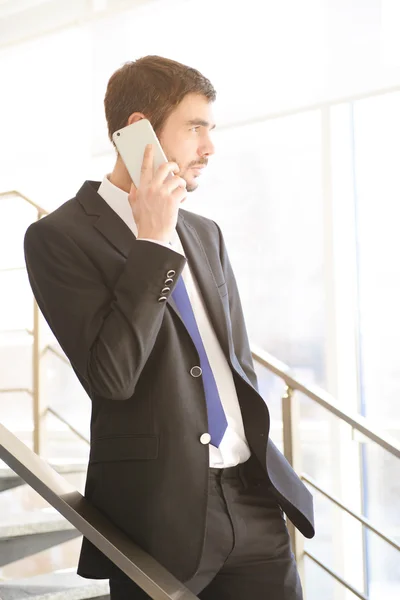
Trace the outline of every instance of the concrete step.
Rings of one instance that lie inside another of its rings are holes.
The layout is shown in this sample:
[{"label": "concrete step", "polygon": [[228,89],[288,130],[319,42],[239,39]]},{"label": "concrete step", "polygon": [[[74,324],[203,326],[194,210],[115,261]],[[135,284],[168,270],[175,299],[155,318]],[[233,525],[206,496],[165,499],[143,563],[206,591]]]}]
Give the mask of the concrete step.
[{"label": "concrete step", "polygon": [[81,535],[68,521],[61,516],[53,509],[49,508],[44,510],[32,512],[33,513],[26,512],[19,515],[13,515],[8,523],[0,523],[0,566],[2,566],[32,555],[51,547],[58,545]]},{"label": "concrete step", "polygon": [[[25,484],[25,482],[7,466],[0,466],[0,492],[8,490]],[[75,473],[84,473],[87,468],[87,463],[81,461],[77,462],[69,461],[53,461],[49,463],[58,473],[65,475]]]},{"label": "concrete step", "polygon": [[41,575],[30,578],[7,581],[0,581],[0,600],[84,600],[88,599],[99,600],[109,600],[109,588],[108,581],[102,580],[89,580],[79,577],[76,572],[58,572]]}]

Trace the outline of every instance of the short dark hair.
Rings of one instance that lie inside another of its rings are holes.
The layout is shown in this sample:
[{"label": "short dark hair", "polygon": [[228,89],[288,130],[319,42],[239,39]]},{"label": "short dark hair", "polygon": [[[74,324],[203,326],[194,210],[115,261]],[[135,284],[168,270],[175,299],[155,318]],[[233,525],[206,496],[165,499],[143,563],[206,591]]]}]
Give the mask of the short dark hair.
[{"label": "short dark hair", "polygon": [[115,131],[127,125],[129,116],[135,112],[141,112],[148,118],[156,132],[160,132],[165,121],[169,115],[188,93],[195,93],[202,94],[212,102],[216,100],[216,92],[210,81],[197,70],[175,61],[158,56],[145,56],[135,61],[127,62],[112,75],[108,83],[104,101],[105,112],[110,140]]}]

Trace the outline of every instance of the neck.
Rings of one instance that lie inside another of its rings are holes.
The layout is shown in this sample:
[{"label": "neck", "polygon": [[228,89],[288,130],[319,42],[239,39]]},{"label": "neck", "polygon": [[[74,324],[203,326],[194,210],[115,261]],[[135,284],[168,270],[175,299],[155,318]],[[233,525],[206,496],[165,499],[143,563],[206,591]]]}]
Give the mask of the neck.
[{"label": "neck", "polygon": [[129,193],[132,185],[132,182],[128,172],[120,157],[118,157],[115,165],[113,170],[109,176],[109,179],[112,184],[126,192]]}]

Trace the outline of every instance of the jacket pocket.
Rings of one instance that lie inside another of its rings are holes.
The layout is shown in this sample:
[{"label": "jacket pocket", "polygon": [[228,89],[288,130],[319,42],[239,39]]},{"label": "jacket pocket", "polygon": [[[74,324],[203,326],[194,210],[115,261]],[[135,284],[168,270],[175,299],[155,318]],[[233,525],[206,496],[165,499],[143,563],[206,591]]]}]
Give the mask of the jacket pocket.
[{"label": "jacket pocket", "polygon": [[159,440],[158,436],[152,435],[125,435],[121,436],[114,436],[98,438],[92,440],[90,455],[90,463],[136,460],[147,460],[156,459],[158,455]]}]

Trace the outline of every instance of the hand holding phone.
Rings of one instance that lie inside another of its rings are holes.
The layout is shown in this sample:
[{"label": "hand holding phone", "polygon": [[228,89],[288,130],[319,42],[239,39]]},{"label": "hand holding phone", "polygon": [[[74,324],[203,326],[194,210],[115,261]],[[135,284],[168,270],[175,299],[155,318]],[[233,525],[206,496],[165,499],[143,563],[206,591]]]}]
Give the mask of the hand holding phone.
[{"label": "hand holding phone", "polygon": [[129,200],[138,229],[138,237],[152,239],[168,243],[172,238],[176,226],[179,207],[180,203],[187,197],[186,184],[185,180],[175,175],[179,170],[178,164],[172,162],[168,162],[160,143],[148,119],[142,119],[115,132],[112,137],[115,144],[133,182],[129,196]]},{"label": "hand holding phone", "polygon": [[163,163],[156,171],[154,175],[154,147],[150,145],[146,147],[141,170],[140,183],[138,189],[133,183],[129,196],[129,200],[138,229],[138,237],[157,240],[166,243],[171,241],[177,222],[179,207],[181,203],[186,197],[187,193],[185,180],[175,175],[169,176],[179,171],[178,164],[171,162]]}]

